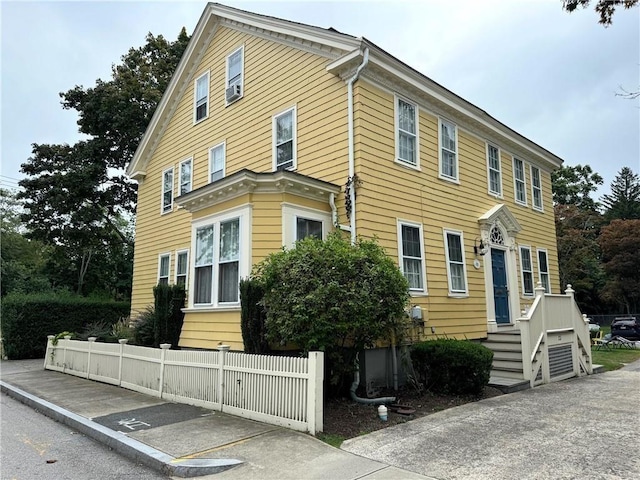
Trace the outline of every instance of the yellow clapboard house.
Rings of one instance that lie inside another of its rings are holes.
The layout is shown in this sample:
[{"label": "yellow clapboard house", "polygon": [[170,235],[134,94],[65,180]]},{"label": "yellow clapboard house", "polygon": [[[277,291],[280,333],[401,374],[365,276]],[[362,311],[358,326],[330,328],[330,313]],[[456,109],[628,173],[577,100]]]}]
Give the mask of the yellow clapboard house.
[{"label": "yellow clapboard house", "polygon": [[412,305],[422,318],[421,339],[436,335],[473,339],[485,339],[488,333],[516,329],[516,318],[533,302],[535,285],[540,281],[547,292],[560,293],[550,173],[562,165],[561,159],[365,39],[211,3],[206,6],[183,57],[128,168],[128,175],[139,182],[132,299],[132,317],[153,303],[152,287],[160,282],[186,284],[189,298],[179,346],[187,348],[216,348],[221,342],[242,351],[238,284],[264,256],[310,234],[325,236],[336,227],[355,237],[376,237],[410,281]]}]

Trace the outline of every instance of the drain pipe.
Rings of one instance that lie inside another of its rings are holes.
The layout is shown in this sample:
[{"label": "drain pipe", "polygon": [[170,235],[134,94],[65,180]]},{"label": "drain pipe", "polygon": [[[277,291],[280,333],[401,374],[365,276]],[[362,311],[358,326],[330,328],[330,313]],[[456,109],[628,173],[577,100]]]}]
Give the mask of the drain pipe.
[{"label": "drain pipe", "polygon": [[[349,179],[353,179],[355,172],[354,145],[353,108],[353,85],[358,78],[361,71],[365,68],[368,63],[369,57],[369,48],[365,48],[362,62],[358,67],[353,77],[347,82],[348,92],[348,159]],[[351,236],[351,243],[355,245],[356,239],[356,207],[355,184],[349,190],[351,209],[349,221]]]},{"label": "drain pipe", "polygon": [[351,386],[350,391],[350,395],[352,400],[358,403],[372,405],[377,405],[394,403],[396,401],[396,397],[383,397],[371,399],[359,397],[355,394],[360,382],[359,359],[359,352],[356,355],[356,369],[354,375],[354,380]]},{"label": "drain pipe", "polygon": [[335,202],[335,197],[334,193],[330,193],[329,196],[329,203],[331,208],[332,216],[332,225],[337,228],[339,228],[338,221],[338,217],[337,208]]}]

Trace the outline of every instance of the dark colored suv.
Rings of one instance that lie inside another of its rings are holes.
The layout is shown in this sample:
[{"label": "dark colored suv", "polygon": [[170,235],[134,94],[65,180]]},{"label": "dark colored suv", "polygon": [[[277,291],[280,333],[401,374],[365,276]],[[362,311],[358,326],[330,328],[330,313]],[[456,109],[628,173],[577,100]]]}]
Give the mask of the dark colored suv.
[{"label": "dark colored suv", "polygon": [[618,336],[633,340],[640,340],[640,318],[631,316],[627,317],[618,317],[611,323],[611,332],[612,336]]}]

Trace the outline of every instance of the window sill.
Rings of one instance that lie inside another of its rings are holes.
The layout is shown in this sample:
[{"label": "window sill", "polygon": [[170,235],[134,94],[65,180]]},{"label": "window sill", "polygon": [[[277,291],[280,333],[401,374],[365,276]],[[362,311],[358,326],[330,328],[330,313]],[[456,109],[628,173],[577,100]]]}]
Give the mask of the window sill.
[{"label": "window sill", "polygon": [[532,207],[533,210],[540,213],[544,213],[544,212],[543,208],[536,207]]},{"label": "window sill", "polygon": [[172,205],[172,208],[168,210],[164,211],[165,210],[161,211],[161,216],[164,215],[166,215],[172,213],[174,209]]},{"label": "window sill", "polygon": [[205,306],[200,307],[198,306],[194,306],[188,307],[181,309],[182,312],[187,313],[202,313],[223,312],[238,311],[242,310],[239,304],[238,305],[222,306],[221,307]]},{"label": "window sill", "polygon": [[524,207],[528,207],[528,204],[527,203],[523,203],[519,201],[515,200],[514,199],[514,203],[519,206]]},{"label": "window sill", "polygon": [[469,294],[467,293],[449,293],[448,296],[450,298],[458,299],[462,299],[469,298]]},{"label": "window sill", "polygon": [[456,178],[445,176],[441,174],[440,173],[438,178],[444,181],[455,184],[460,185],[460,181],[459,178]]},{"label": "window sill", "polygon": [[415,165],[400,159],[396,158],[394,161],[394,163],[403,167],[418,171],[422,171],[419,165],[419,163],[415,164]]},{"label": "window sill", "polygon": [[503,199],[503,195],[500,193],[493,192],[489,191],[488,194],[491,197],[497,199]]},{"label": "window sill", "polygon": [[243,95],[241,95],[241,96],[231,101],[227,101],[225,97],[225,108],[230,106],[236,103],[242,99],[243,97]]},{"label": "window sill", "polygon": [[410,291],[409,293],[411,297],[424,297],[428,296],[428,292],[424,291]]},{"label": "window sill", "polygon": [[196,119],[194,117],[193,124],[194,126],[199,124],[206,120],[208,117],[208,115],[198,120],[194,120]]}]

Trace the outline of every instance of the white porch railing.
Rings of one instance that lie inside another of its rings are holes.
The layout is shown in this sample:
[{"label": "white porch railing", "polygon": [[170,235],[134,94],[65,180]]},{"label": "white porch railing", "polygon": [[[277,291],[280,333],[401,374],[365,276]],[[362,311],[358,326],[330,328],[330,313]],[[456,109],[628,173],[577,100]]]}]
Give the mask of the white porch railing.
[{"label": "white porch railing", "polygon": [[205,407],[264,422],[314,434],[323,430],[323,352],[310,352],[308,358],[257,355],[229,352],[229,346],[220,346],[217,351],[169,350],[170,345],[165,344],[159,349],[127,345],[124,339],[119,344],[97,343],[93,337],[86,342],[66,338],[53,343],[54,337],[49,336],[44,368],[116,385],[171,401]]},{"label": "white porch railing", "polygon": [[546,294],[540,282],[535,290],[535,299],[530,309],[518,320],[521,336],[524,377],[532,387],[536,385],[592,373],[592,362],[588,322],[586,315],[582,315],[574,299],[574,291],[569,284],[564,295]]}]

